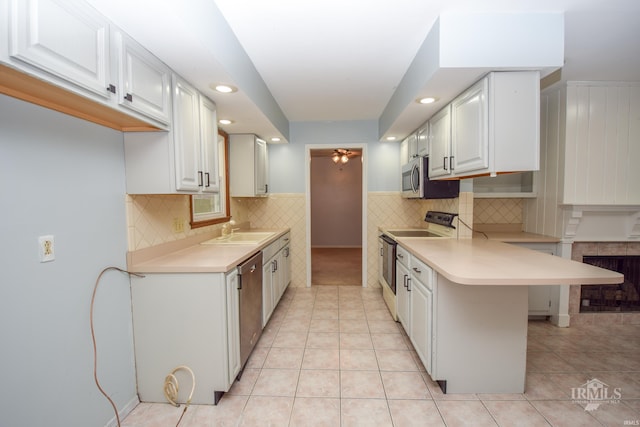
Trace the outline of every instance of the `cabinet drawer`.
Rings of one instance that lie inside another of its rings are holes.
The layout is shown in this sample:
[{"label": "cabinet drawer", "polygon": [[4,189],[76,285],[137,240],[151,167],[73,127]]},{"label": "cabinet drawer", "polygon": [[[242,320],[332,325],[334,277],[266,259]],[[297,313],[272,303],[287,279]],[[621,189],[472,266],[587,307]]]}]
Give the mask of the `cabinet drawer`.
[{"label": "cabinet drawer", "polygon": [[420,281],[427,289],[431,290],[433,286],[432,285],[433,270],[428,266],[420,260],[415,257],[412,257],[410,265],[410,273],[414,279]]},{"label": "cabinet drawer", "polygon": [[280,237],[278,241],[278,247],[280,248],[284,247],[288,244],[290,243],[290,234],[288,231],[287,233]]},{"label": "cabinet drawer", "polygon": [[399,245],[397,247],[396,256],[396,260],[403,265],[408,268],[411,257],[410,258],[410,253],[405,249]]}]

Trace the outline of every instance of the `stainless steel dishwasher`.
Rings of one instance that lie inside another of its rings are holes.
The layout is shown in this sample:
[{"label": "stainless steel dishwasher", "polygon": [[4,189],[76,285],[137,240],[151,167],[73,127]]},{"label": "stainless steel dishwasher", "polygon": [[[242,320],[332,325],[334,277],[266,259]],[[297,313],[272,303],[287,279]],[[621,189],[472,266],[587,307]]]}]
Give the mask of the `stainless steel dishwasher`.
[{"label": "stainless steel dishwasher", "polygon": [[262,252],[258,252],[249,259],[237,267],[238,276],[239,304],[240,346],[241,367],[243,368],[250,354],[261,335],[262,329]]}]

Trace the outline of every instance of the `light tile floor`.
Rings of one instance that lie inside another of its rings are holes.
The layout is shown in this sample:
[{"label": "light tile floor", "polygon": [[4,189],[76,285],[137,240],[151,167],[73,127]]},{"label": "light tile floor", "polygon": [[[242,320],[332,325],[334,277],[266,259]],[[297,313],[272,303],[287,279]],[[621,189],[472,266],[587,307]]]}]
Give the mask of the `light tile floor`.
[{"label": "light tile floor", "polygon": [[[348,286],[320,286],[309,288],[291,288],[287,290],[248,362],[242,377],[216,406],[190,406],[180,423],[180,427],[238,426],[396,426],[619,426],[640,424],[640,325],[557,328],[544,321],[529,321],[526,391],[522,394],[487,395],[479,394],[443,394],[426,373],[401,326],[393,321],[381,297],[380,290]],[[140,403],[123,422],[124,427],[175,426],[183,410],[166,404]],[[604,403],[592,411],[584,410],[585,403],[573,403],[572,392],[594,378],[607,384],[610,398],[619,390],[619,401]]]}]

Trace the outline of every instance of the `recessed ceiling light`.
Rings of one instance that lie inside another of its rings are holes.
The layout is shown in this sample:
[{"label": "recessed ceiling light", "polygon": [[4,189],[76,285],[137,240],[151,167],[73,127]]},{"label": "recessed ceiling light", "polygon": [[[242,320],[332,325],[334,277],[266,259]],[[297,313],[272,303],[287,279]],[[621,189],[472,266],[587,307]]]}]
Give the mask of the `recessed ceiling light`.
[{"label": "recessed ceiling light", "polygon": [[218,92],[223,93],[232,93],[237,91],[238,89],[235,87],[231,85],[218,83],[213,83],[209,86]]},{"label": "recessed ceiling light", "polygon": [[272,137],[271,140],[271,142],[280,142],[281,140],[281,138],[277,137]]},{"label": "recessed ceiling light", "polygon": [[386,137],[387,142],[388,141],[392,141],[396,140],[396,137],[394,136],[390,136]]},{"label": "recessed ceiling light", "polygon": [[228,119],[220,119],[218,123],[222,125],[229,125],[233,123],[233,121]]},{"label": "recessed ceiling light", "polygon": [[433,97],[425,97],[415,100],[420,104],[429,104],[433,103],[437,101],[437,98]]}]

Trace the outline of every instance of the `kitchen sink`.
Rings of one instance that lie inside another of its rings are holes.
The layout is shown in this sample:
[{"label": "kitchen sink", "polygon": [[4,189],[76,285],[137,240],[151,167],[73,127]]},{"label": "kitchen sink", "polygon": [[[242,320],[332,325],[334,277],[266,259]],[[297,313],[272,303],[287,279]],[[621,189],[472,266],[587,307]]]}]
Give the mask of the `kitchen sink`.
[{"label": "kitchen sink", "polygon": [[389,230],[386,232],[396,237],[443,237],[442,235],[431,232],[427,230],[414,230]]},{"label": "kitchen sink", "polygon": [[215,245],[234,244],[259,244],[265,241],[274,235],[275,235],[275,232],[258,232],[244,231],[242,232],[237,232],[224,236],[220,236],[203,242],[200,244],[211,244]]}]

